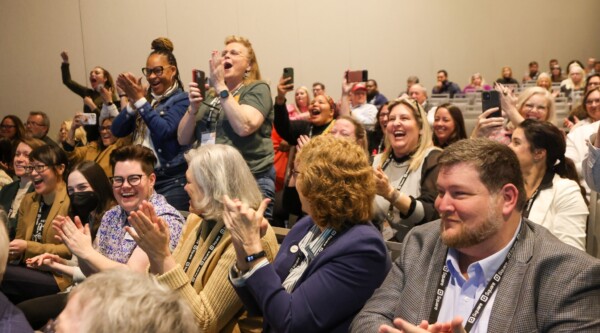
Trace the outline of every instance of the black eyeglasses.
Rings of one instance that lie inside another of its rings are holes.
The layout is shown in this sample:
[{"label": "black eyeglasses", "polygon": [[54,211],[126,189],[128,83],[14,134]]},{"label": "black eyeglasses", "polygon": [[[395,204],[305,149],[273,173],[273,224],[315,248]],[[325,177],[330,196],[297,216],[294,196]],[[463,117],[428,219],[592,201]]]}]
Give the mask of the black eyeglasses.
[{"label": "black eyeglasses", "polygon": [[32,121],[28,121],[27,120],[26,125],[34,126],[33,125],[40,127],[44,127],[47,125],[38,123]]},{"label": "black eyeglasses", "polygon": [[143,74],[147,77],[151,75],[153,72],[156,76],[160,76],[163,74],[164,68],[163,66],[157,66],[159,67],[150,68],[146,67],[142,68],[142,70]]},{"label": "black eyeglasses", "polygon": [[23,167],[27,173],[31,173],[34,169],[37,173],[41,173],[48,169],[48,168],[53,165],[38,164],[36,165],[31,165],[25,166]]},{"label": "black eyeglasses", "polygon": [[8,125],[2,124],[4,125],[0,125],[0,128],[3,129],[16,128],[16,125]]},{"label": "black eyeglasses", "polygon": [[99,128],[99,132],[103,132],[102,131],[106,130],[110,131],[111,130],[111,126],[100,126]]},{"label": "black eyeglasses", "polygon": [[124,185],[125,179],[129,184],[131,186],[135,186],[140,184],[141,180],[144,175],[142,174],[133,174],[135,175],[130,175],[126,178],[118,176],[111,177],[110,180],[114,188],[118,188]]}]

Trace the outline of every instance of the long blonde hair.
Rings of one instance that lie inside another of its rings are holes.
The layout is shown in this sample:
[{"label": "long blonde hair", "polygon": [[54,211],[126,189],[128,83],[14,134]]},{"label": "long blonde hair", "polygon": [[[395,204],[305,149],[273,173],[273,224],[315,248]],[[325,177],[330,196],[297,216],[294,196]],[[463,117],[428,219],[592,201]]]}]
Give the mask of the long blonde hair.
[{"label": "long blonde hair", "polygon": [[[388,108],[391,114],[393,108],[401,104],[409,108],[418,124],[420,129],[420,135],[417,148],[412,155],[408,170],[411,172],[417,170],[423,161],[430,148],[434,147],[432,139],[432,131],[429,125],[425,111],[418,102],[410,98],[404,97],[391,102]],[[388,144],[382,154],[379,167],[382,167],[386,160],[393,153],[391,145]]]}]

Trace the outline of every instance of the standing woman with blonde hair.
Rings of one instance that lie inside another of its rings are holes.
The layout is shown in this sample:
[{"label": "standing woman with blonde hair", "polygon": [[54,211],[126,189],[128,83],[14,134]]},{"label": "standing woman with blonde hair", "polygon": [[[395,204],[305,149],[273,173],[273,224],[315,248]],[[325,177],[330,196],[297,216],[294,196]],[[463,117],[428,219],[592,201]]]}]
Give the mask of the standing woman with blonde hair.
[{"label": "standing woman with blonde hair", "polygon": [[[262,80],[255,52],[249,40],[239,36],[230,36],[225,39],[225,49],[220,53],[214,50],[209,61],[210,83],[215,93],[208,94],[205,100],[201,95],[197,84],[191,81],[189,101],[191,105],[179,124],[177,135],[180,144],[185,145],[197,142],[202,145],[211,144],[225,144],[235,147],[241,153],[255,178],[264,197],[273,199],[275,190],[275,170],[273,166],[274,153],[271,132],[274,115],[270,89],[268,84]],[[265,212],[270,219],[272,208]]]},{"label": "standing woman with blonde hair", "polygon": [[385,240],[393,238],[400,242],[412,227],[437,219],[438,215],[433,206],[437,193],[436,183],[438,170],[437,163],[441,150],[433,145],[432,138],[432,132],[427,121],[425,112],[417,102],[407,98],[400,98],[389,105],[390,112],[386,129],[386,133],[389,146],[383,152],[375,157],[373,165],[375,175],[377,195],[375,199],[374,218],[379,224]]},{"label": "standing woman with blonde hair", "polygon": [[167,38],[157,38],[151,44],[153,50],[147,58],[146,67],[141,69],[151,87],[146,91],[141,83],[141,78],[137,78],[131,73],[121,73],[117,80],[117,84],[127,95],[129,103],[113,121],[110,132],[117,137],[125,137],[133,133],[133,144],[140,144],[151,149],[157,158],[157,163],[155,167],[156,180],[155,187],[156,192],[164,196],[168,203],[179,210],[186,210],[189,197],[184,189],[187,166],[184,155],[189,146],[179,144],[177,140],[177,128],[189,105],[188,95],[183,89],[183,85],[180,79],[176,59],[173,53],[173,43]]}]

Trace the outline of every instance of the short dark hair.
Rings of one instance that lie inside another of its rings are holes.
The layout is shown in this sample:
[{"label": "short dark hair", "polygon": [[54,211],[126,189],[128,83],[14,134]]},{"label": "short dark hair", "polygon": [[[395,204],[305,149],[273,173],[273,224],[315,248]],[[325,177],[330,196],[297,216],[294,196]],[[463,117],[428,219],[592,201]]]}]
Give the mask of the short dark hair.
[{"label": "short dark hair", "polygon": [[325,90],[325,85],[323,83],[319,82],[314,82],[312,86],[313,88],[318,85],[319,87],[320,85],[321,89]]},{"label": "short dark hair", "polygon": [[530,67],[534,65],[539,66],[538,62],[536,61],[531,61],[529,64]]},{"label": "short dark hair", "polygon": [[56,145],[49,145],[47,144],[40,147],[33,149],[29,156],[30,161],[36,160],[50,166],[54,173],[58,176],[57,167],[58,166],[63,164],[65,168],[65,172],[63,172],[63,181],[65,178],[67,173],[66,171],[69,165],[67,156],[64,150],[63,150]]},{"label": "short dark hair", "polygon": [[453,166],[462,163],[470,164],[478,170],[479,174],[479,180],[483,183],[490,193],[498,193],[505,184],[512,184],[518,189],[518,195],[516,209],[521,212],[526,200],[526,195],[524,187],[524,183],[518,159],[515,153],[506,145],[484,138],[477,138],[475,139],[461,140],[448,146],[441,154],[439,160],[440,171],[444,168]]},{"label": "short dark hair", "polygon": [[114,169],[117,162],[122,162],[130,160],[140,162],[143,171],[148,175],[152,174],[154,172],[154,168],[157,162],[157,159],[153,151],[150,149],[141,145],[131,145],[127,146],[124,146],[120,148],[113,151],[110,156],[110,161],[114,174]]},{"label": "short dark hair", "polygon": [[45,112],[39,111],[31,111],[29,114],[29,116],[41,116],[43,125],[49,128],[50,126],[50,121],[48,116]]},{"label": "short dark hair", "polygon": [[437,74],[442,73],[447,77],[448,75],[447,71],[443,69],[440,70],[439,69],[437,73],[439,73]]}]

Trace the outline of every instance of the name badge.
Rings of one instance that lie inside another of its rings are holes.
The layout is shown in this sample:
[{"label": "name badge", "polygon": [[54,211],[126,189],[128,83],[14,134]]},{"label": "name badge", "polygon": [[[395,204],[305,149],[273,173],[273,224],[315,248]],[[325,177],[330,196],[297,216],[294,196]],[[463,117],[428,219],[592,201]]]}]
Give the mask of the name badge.
[{"label": "name badge", "polygon": [[203,132],[201,138],[201,145],[212,145],[216,143],[216,132]]}]

